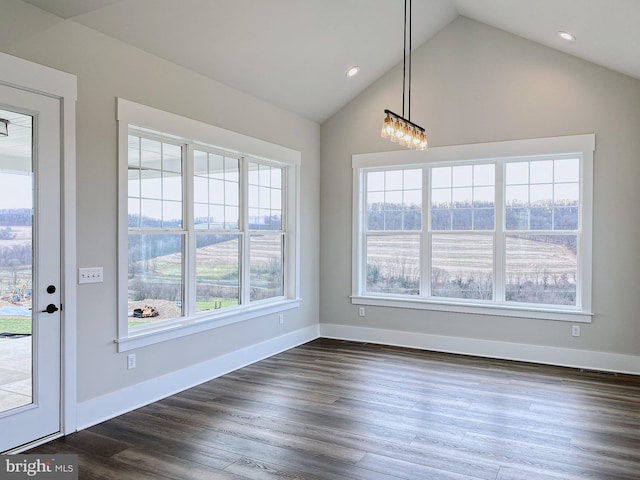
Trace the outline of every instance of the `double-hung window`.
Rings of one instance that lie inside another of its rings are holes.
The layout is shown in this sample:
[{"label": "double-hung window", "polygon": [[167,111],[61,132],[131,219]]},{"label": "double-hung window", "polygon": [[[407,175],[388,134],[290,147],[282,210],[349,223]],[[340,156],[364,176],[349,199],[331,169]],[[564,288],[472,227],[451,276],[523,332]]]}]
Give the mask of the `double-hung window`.
[{"label": "double-hung window", "polygon": [[119,303],[118,343],[121,351],[263,315],[279,312],[299,305],[298,266],[297,195],[299,152],[120,99],[118,112],[120,144],[119,269]]},{"label": "double-hung window", "polygon": [[494,296],[495,203],[496,163],[480,161],[470,164],[441,166],[429,168],[429,187],[430,198],[429,207],[430,221],[427,237],[430,247],[431,295],[435,297],[477,300],[492,300]]},{"label": "double-hung window", "polygon": [[505,257],[504,297],[509,302],[575,306],[579,304],[578,293],[579,282],[578,273],[579,248],[583,245],[580,223],[581,210],[580,199],[580,158],[574,155],[564,156],[557,155],[550,158],[510,161],[505,163],[504,229],[502,235]]},{"label": "double-hung window", "polygon": [[366,255],[366,291],[372,293],[407,295],[417,295],[420,291],[420,258],[422,219],[422,169],[407,168],[405,169],[376,169],[366,172],[366,226],[364,230],[364,244]]},{"label": "double-hung window", "polygon": [[[129,300],[146,300],[148,305],[131,306],[131,317],[129,323],[130,327],[150,323],[162,311],[162,319],[170,319],[182,316],[182,303],[184,295],[184,253],[187,239],[183,211],[183,159],[185,147],[164,141],[160,137],[129,132],[128,139],[127,172],[127,271]],[[143,313],[142,307],[150,307]]]},{"label": "double-hung window", "polygon": [[595,141],[593,134],[578,136],[435,148],[425,152],[410,151],[354,155],[354,220],[353,303],[577,321],[591,321],[591,214],[592,166]]}]

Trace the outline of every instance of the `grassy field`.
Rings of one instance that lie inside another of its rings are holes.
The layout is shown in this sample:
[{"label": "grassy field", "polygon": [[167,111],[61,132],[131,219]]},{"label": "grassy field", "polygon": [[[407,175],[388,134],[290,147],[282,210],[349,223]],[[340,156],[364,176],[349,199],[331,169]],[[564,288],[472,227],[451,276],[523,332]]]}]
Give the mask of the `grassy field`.
[{"label": "grassy field", "polygon": [[212,299],[208,301],[196,301],[196,307],[197,311],[214,310],[216,307],[221,308],[238,305],[238,300],[231,298],[218,298],[216,299]]},{"label": "grassy field", "polygon": [[[196,301],[196,307],[198,312],[201,312],[218,308],[224,308],[237,305],[238,301],[235,299],[221,298],[217,298],[206,301]],[[135,318],[129,318],[128,325],[130,328],[151,323],[163,319],[156,317],[146,319],[134,317]],[[154,304],[154,300],[148,300],[147,304]]]},{"label": "grassy field", "polygon": [[32,332],[32,325],[31,318],[25,317],[0,317],[0,333],[8,333],[31,334]]}]

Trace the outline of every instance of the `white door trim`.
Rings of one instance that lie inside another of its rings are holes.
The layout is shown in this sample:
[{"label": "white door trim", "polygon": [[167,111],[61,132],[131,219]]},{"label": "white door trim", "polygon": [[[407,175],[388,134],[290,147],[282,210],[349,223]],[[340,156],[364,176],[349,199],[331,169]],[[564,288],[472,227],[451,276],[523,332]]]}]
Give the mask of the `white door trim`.
[{"label": "white door trim", "polygon": [[60,100],[62,133],[61,144],[61,190],[62,194],[61,229],[62,236],[61,269],[61,302],[63,306],[61,322],[61,369],[61,434],[68,434],[77,430],[77,415],[76,352],[77,348],[76,327],[76,208],[76,120],[77,76],[0,52],[0,83],[6,85],[56,98]]}]

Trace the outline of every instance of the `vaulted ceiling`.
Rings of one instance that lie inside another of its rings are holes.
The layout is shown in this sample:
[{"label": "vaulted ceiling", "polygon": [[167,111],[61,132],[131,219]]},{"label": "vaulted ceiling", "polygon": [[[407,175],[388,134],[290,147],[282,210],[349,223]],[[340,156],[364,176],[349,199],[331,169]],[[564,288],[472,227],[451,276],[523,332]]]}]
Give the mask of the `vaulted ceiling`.
[{"label": "vaulted ceiling", "polygon": [[[402,59],[403,0],[27,0],[23,0],[55,15],[81,24],[317,122],[326,120]],[[425,42],[459,15],[465,16],[640,79],[640,0],[413,0],[413,48]],[[351,65],[360,65],[360,74],[348,79],[344,73]],[[557,31],[568,31],[575,35],[575,42],[558,38]]]}]

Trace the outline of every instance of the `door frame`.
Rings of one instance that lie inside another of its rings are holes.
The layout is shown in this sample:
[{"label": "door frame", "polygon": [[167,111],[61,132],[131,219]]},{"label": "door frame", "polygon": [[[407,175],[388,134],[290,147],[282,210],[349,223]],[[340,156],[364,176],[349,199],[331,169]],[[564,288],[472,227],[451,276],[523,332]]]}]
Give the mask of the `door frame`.
[{"label": "door frame", "polygon": [[77,430],[77,384],[76,380],[77,368],[76,299],[77,295],[76,272],[76,123],[77,76],[0,52],[0,84],[55,98],[60,102],[61,150],[60,154],[61,164],[61,263],[60,267],[61,279],[61,339],[60,354],[61,358],[60,413],[60,432],[51,436],[36,441],[21,449],[25,449]]}]

